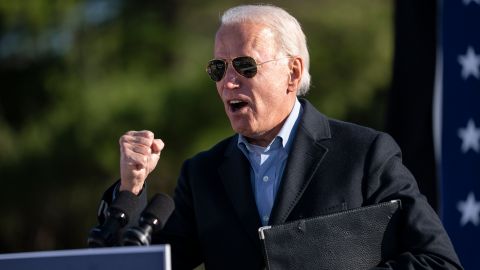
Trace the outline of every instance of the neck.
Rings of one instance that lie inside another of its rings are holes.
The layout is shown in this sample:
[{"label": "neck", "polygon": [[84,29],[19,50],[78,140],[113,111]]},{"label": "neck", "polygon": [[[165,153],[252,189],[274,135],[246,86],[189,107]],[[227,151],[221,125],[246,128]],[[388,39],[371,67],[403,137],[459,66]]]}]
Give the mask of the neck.
[{"label": "neck", "polygon": [[288,114],[281,122],[272,129],[266,132],[254,137],[245,137],[250,144],[259,145],[257,146],[265,147],[269,145],[274,139],[280,131],[288,117]]},{"label": "neck", "polygon": [[285,114],[282,120],[271,129],[263,133],[259,134],[255,134],[255,136],[249,137],[244,136],[250,144],[252,144],[264,147],[268,146],[275,138],[279,133],[293,110],[295,103],[297,99],[295,97],[287,108],[289,108],[285,113]]}]

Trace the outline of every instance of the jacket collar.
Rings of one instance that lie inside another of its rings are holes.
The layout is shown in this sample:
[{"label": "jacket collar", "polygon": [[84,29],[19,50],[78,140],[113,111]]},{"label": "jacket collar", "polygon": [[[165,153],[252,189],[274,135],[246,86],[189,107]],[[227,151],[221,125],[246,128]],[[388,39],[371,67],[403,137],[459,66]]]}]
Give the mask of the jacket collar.
[{"label": "jacket collar", "polygon": [[270,218],[270,224],[281,224],[286,221],[290,213],[299,201],[324,157],[328,153],[328,148],[321,142],[331,138],[329,123],[327,118],[313,107],[306,99],[299,100],[303,106],[304,112],[295,137],[291,151],[288,158],[287,163],[279,190],[276,197]]},{"label": "jacket collar", "polygon": [[[322,141],[331,137],[328,119],[314,108],[306,99],[299,99],[303,107],[303,112],[287,163],[274,205],[270,219],[270,224],[279,224],[284,223],[304,192],[322,160],[328,151],[326,147],[322,145]],[[259,244],[257,231],[261,224],[256,205],[250,181],[250,164],[237,146],[238,134],[231,139],[225,151],[225,158],[218,170],[221,179],[227,194],[228,195],[239,218],[247,233],[255,243]]]}]

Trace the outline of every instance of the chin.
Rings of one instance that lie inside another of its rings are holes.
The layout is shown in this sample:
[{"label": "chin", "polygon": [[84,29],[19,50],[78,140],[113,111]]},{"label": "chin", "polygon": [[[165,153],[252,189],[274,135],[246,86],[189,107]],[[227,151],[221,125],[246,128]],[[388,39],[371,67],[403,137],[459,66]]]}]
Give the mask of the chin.
[{"label": "chin", "polygon": [[243,127],[239,127],[235,126],[232,125],[232,128],[234,132],[240,134],[244,136],[247,136],[252,133],[247,129]]},{"label": "chin", "polygon": [[249,137],[255,137],[255,133],[250,126],[234,124],[235,123],[231,123],[231,126],[234,131],[235,132],[242,135],[242,136]]}]

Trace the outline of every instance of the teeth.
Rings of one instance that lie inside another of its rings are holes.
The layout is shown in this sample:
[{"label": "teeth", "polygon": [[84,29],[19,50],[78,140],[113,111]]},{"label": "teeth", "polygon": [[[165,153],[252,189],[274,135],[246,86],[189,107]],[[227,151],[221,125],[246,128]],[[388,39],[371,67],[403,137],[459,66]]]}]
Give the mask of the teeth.
[{"label": "teeth", "polygon": [[233,104],[237,104],[243,102],[239,100],[233,100],[228,103]]}]

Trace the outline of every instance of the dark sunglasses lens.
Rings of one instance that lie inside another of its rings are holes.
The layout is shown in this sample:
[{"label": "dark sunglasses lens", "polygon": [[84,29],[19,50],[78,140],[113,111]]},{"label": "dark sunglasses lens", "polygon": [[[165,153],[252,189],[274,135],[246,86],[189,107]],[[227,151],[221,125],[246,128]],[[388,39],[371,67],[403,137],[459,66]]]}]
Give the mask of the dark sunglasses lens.
[{"label": "dark sunglasses lens", "polygon": [[207,67],[207,72],[211,78],[213,80],[217,82],[221,80],[223,77],[225,73],[226,68],[226,64],[224,61],[220,60],[210,60]]},{"label": "dark sunglasses lens", "polygon": [[250,57],[239,57],[232,60],[232,64],[236,71],[243,76],[249,78],[251,78],[255,76],[257,72],[257,67],[256,63],[254,59]]}]

